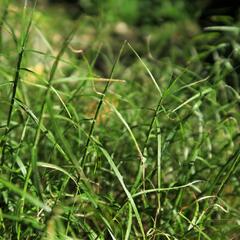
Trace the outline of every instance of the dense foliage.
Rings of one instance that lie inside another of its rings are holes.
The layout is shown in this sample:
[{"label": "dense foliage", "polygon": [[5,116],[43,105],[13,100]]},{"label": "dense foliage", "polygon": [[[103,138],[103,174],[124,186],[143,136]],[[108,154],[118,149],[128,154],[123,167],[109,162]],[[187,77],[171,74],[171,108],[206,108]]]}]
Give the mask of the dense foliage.
[{"label": "dense foliage", "polygon": [[239,165],[240,159],[239,62],[240,46],[239,36],[240,32],[238,16],[229,12],[204,16],[202,11],[212,4],[180,0],[174,1],[124,1],[81,1],[72,4],[39,2],[35,7],[33,1],[0,0],[0,208],[0,239],[195,239],[240,239],[240,179]]}]

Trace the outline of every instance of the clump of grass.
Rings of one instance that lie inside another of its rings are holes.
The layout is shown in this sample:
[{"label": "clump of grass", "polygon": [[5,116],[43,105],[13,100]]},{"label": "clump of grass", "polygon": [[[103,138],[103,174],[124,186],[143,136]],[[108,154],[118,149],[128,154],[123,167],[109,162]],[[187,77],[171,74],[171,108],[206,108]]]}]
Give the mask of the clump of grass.
[{"label": "clump of grass", "polygon": [[[229,72],[229,64],[235,61],[232,53],[226,56],[229,33],[234,35],[233,46],[238,46],[236,27],[223,28],[217,27],[208,30],[220,31],[223,35],[216,46],[208,46],[208,34],[199,36],[191,41],[184,35],[187,46],[182,46],[182,51],[169,50],[169,58],[156,59],[151,50],[151,41],[146,51],[137,44],[119,40],[113,33],[115,27],[108,26],[100,38],[91,43],[92,48],[82,50],[78,45],[83,35],[80,23],[61,22],[61,26],[70,25],[73,30],[59,35],[58,30],[53,30],[46,16],[26,1],[24,6],[15,4],[10,1],[4,1],[1,8],[0,33],[1,58],[0,65],[0,99],[1,105],[0,148],[1,152],[0,201],[0,239],[222,239],[239,239],[239,135],[239,90],[237,86],[229,84],[229,76],[236,76],[237,70],[233,67]],[[89,19],[83,15],[82,20],[91,28],[95,27]],[[206,62],[206,56],[214,58]],[[98,29],[104,22],[99,21]],[[98,30],[90,33],[98,35]],[[55,31],[56,36],[49,35]],[[105,38],[109,42],[101,42]]]}]

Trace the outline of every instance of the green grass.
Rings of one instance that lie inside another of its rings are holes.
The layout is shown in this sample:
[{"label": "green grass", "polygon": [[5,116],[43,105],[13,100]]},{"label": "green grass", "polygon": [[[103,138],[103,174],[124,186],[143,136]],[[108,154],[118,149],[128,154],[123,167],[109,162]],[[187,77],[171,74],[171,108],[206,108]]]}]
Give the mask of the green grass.
[{"label": "green grass", "polygon": [[9,0],[0,0],[0,132],[0,239],[127,239],[240,239],[240,181],[239,177],[240,147],[240,104],[238,71],[239,43],[239,25],[209,27],[202,33],[192,15],[177,11],[183,7],[183,1],[179,0],[176,6],[164,4],[156,14],[171,14],[176,17],[157,26],[141,25],[123,25],[128,31],[115,30],[122,22],[107,12],[108,16],[97,15],[93,17],[83,15],[73,23],[58,8],[42,10],[26,1],[18,3]]}]

